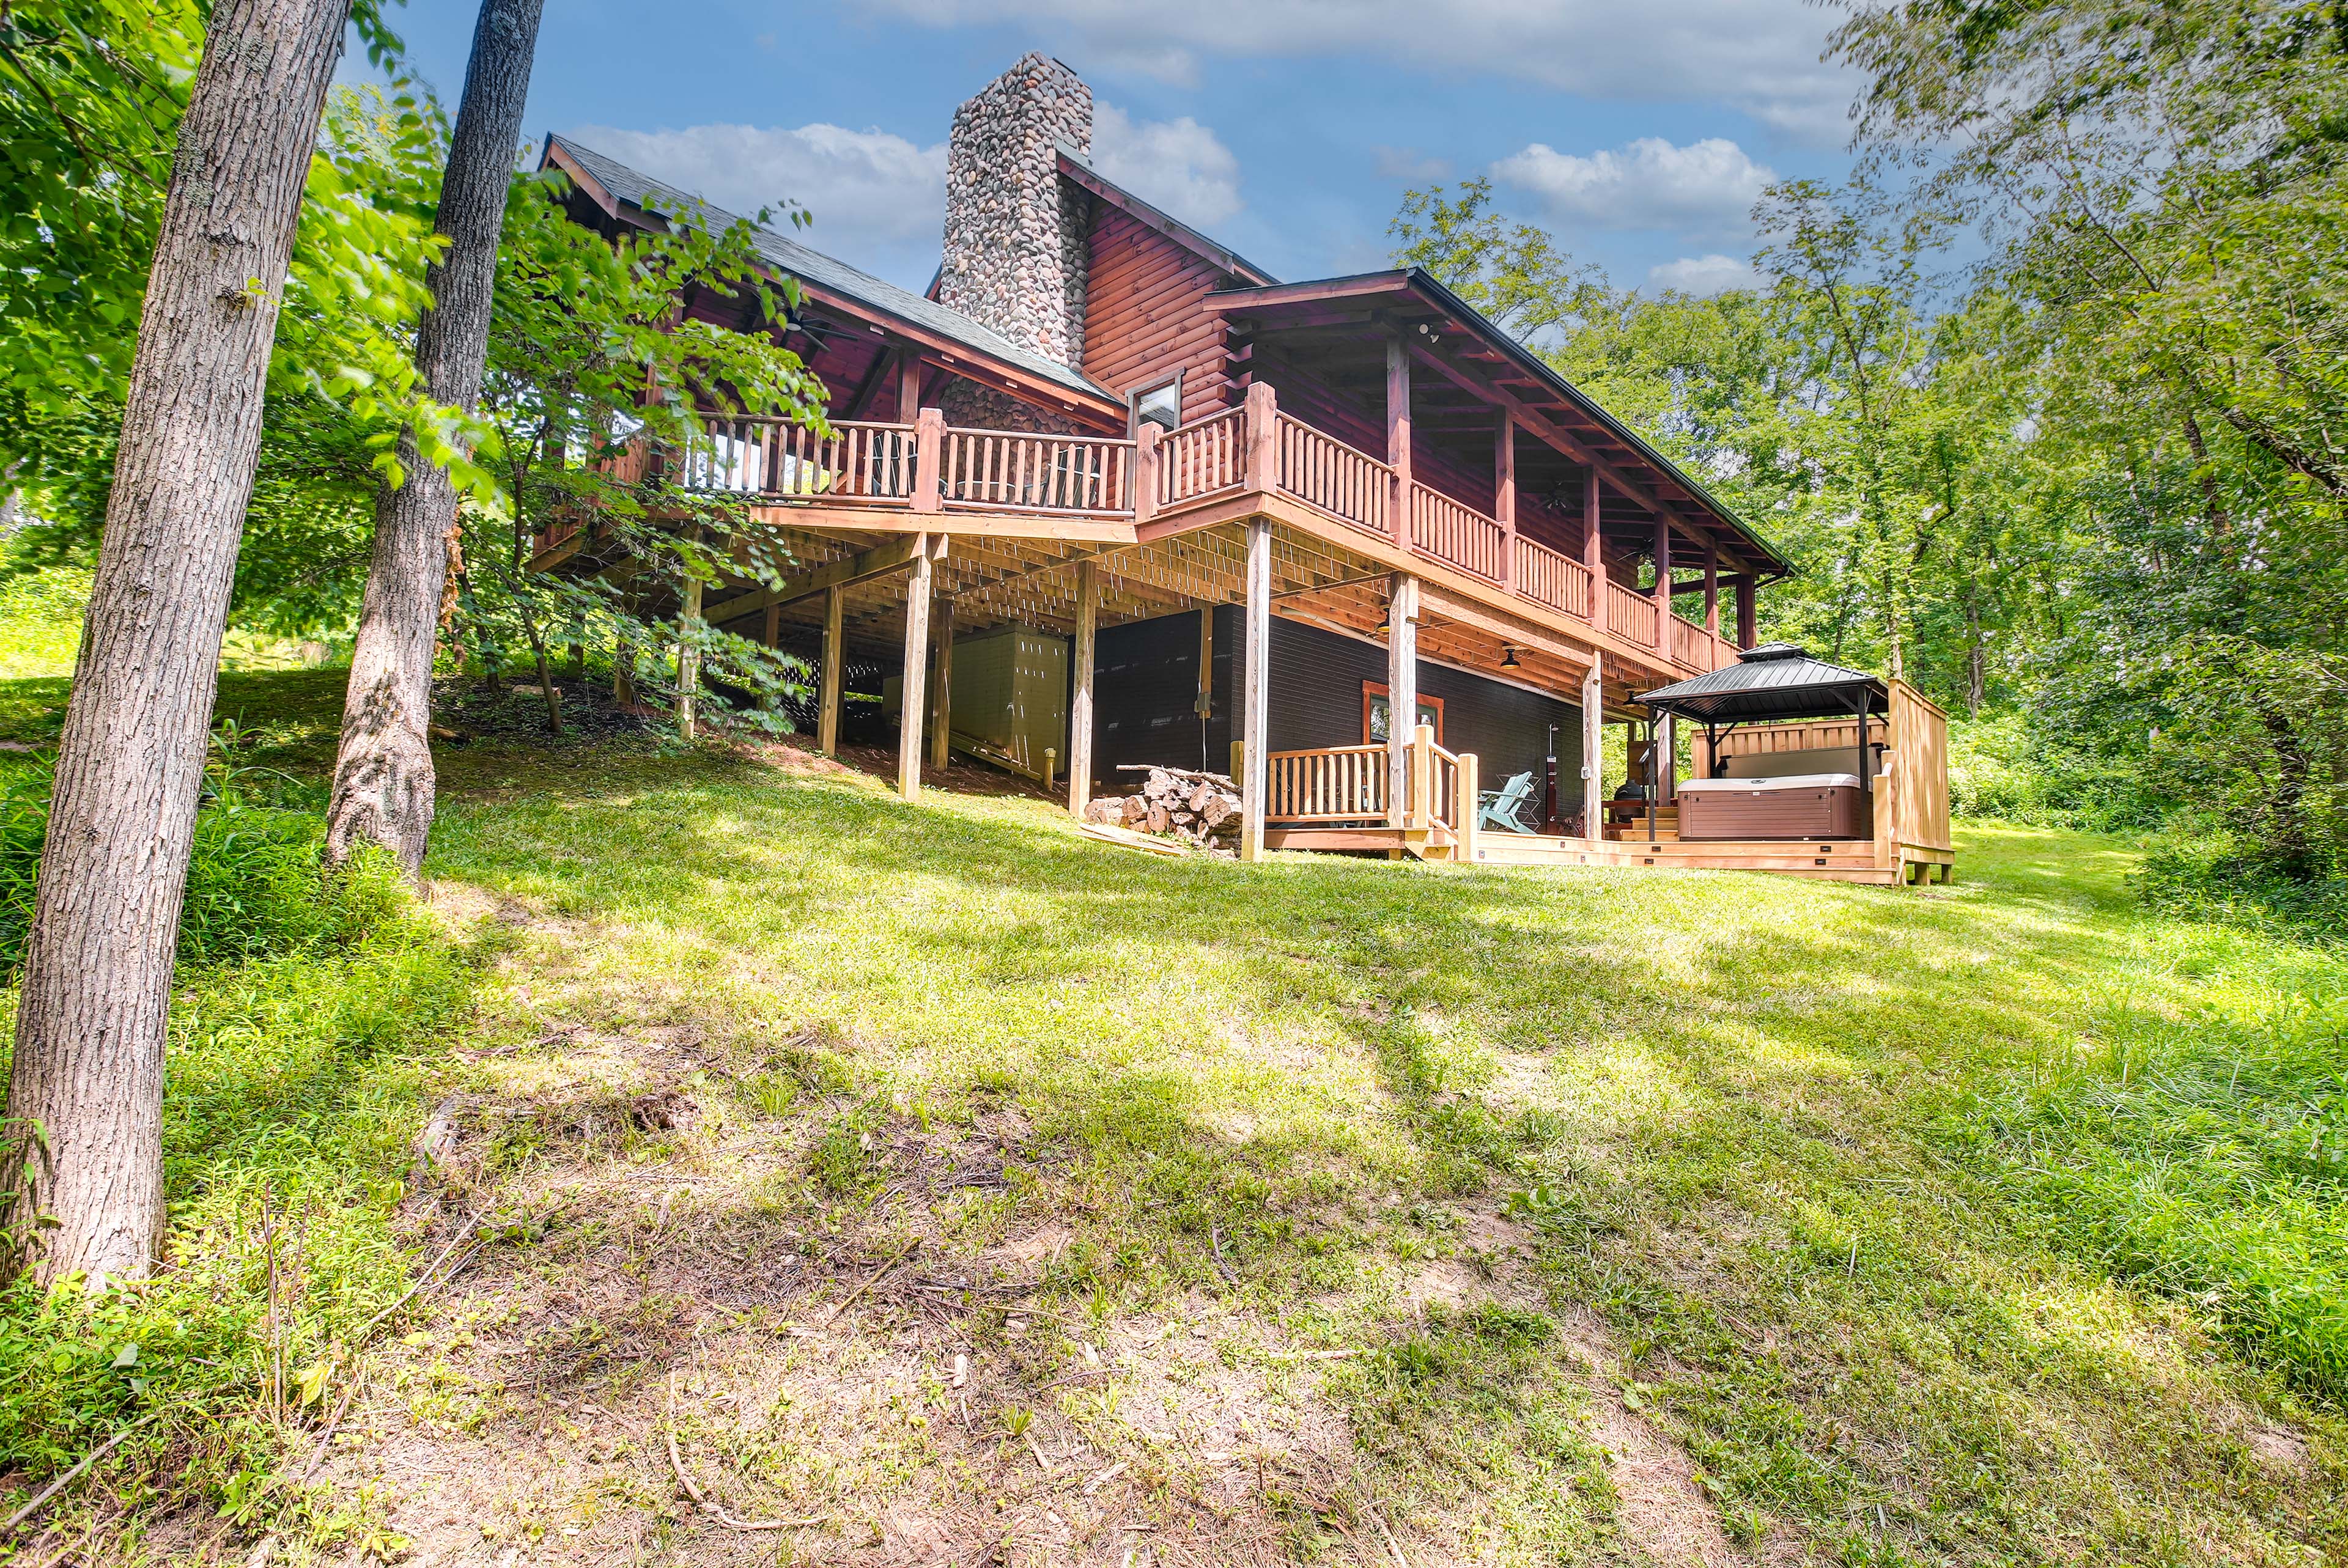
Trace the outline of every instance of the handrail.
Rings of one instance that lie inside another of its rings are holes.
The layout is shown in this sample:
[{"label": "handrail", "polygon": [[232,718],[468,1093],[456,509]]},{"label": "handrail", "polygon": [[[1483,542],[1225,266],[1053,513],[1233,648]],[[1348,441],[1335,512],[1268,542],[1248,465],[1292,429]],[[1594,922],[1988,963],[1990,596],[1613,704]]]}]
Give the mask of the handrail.
[{"label": "handrail", "polygon": [[940,472],[943,505],[950,508],[975,508],[1091,516],[1129,516],[1133,510],[1132,484],[1134,441],[1125,438],[1035,434],[947,427]]},{"label": "handrail", "polygon": [[1519,595],[1560,611],[1584,619],[1588,618],[1591,573],[1583,564],[1520,534],[1516,537],[1516,557],[1513,586]]},{"label": "handrail", "polygon": [[705,445],[695,444],[675,460],[681,487],[705,492],[819,498],[833,504],[897,504],[911,498],[914,481],[914,425],[849,421],[832,422],[825,435],[801,424],[769,416],[711,415],[701,420]]},{"label": "handrail", "polygon": [[1411,487],[1411,542],[1414,549],[1496,583],[1504,578],[1509,529],[1502,524],[1428,487],[1414,482]]},{"label": "handrail", "polygon": [[1657,649],[1659,641],[1656,606],[1653,598],[1624,587],[1609,579],[1607,583],[1608,630],[1649,649]]},{"label": "handrail", "polygon": [[1162,507],[1200,499],[1238,487],[1244,477],[1244,408],[1232,406],[1164,433],[1158,445],[1158,504]]},{"label": "handrail", "polygon": [[1283,413],[1276,415],[1276,470],[1278,489],[1340,520],[1379,537],[1389,537],[1395,476],[1394,468]]},{"label": "handrail", "polygon": [[1383,821],[1386,811],[1386,748],[1383,743],[1266,753],[1266,822],[1285,824]]}]

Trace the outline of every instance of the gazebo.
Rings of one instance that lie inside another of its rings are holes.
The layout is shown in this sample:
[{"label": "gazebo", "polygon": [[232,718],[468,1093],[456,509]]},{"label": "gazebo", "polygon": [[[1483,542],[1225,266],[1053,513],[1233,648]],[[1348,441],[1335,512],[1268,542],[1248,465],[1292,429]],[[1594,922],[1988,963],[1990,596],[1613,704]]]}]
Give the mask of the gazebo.
[{"label": "gazebo", "polygon": [[1801,647],[1776,641],[1743,651],[1734,664],[1642,694],[1637,700],[1656,715],[1702,727],[1691,748],[1694,776],[1684,785],[1667,777],[1674,748],[1650,745],[1649,826],[1654,836],[1657,801],[1677,799],[1677,835],[1684,840],[1869,840],[1877,863],[1898,882],[1952,875],[1953,851],[1949,831],[1946,715],[1906,684],[1818,659]]}]

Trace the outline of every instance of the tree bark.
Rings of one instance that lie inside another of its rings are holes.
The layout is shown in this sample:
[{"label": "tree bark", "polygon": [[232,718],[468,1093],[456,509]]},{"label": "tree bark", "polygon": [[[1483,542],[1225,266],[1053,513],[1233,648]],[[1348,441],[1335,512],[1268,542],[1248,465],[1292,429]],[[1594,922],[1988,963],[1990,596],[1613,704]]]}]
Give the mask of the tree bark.
[{"label": "tree bark", "polygon": [[262,428],[265,379],[310,155],[349,16],[350,0],[218,0],[177,145],[127,394],[113,485],[56,771],[54,798],[26,957],[9,1091],[12,1132],[41,1128],[20,1198],[44,1223],[25,1225],[35,1275],[47,1284],[77,1270],[98,1281],[145,1277],[164,1221],[160,1112],[170,988],[228,604]]},{"label": "tree bark", "polygon": [[[458,498],[447,471],[421,460],[412,431],[403,433],[397,448],[406,483],[379,491],[374,548],[355,641],[329,819],[327,856],[339,865],[365,843],[386,845],[412,876],[421,866],[434,809],[435,776],[428,738],[431,670]],[[451,242],[426,280],[435,301],[419,323],[416,358],[427,396],[447,406],[470,406],[478,400],[486,354],[498,249],[543,0],[482,0],[435,225]]]}]

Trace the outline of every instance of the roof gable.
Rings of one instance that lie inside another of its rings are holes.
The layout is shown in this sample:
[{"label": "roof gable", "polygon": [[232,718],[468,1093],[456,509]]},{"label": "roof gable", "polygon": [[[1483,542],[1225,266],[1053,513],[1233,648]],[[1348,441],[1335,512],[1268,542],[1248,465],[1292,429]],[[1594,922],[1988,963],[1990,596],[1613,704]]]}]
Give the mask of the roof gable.
[{"label": "roof gable", "polygon": [[[756,226],[754,244],[761,258],[777,271],[882,318],[941,337],[973,354],[988,358],[1115,411],[1122,409],[1121,400],[1081,373],[1019,345],[957,311],[873,276],[770,229]],[[666,220],[679,220],[696,208],[717,224],[747,220],[562,137],[550,134],[541,165],[561,167],[608,215],[619,219],[625,205]]]}]

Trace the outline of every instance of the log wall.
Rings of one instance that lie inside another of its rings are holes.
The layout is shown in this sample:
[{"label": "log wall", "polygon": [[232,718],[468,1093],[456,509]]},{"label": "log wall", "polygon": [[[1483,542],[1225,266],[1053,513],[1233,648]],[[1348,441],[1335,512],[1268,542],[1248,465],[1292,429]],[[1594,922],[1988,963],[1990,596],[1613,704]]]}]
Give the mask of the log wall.
[{"label": "log wall", "polygon": [[1195,253],[1106,202],[1098,202],[1089,239],[1090,268],[1084,338],[1084,374],[1113,391],[1126,395],[1182,372],[1182,421],[1203,418],[1232,402],[1225,364],[1226,338],[1222,318],[1202,308],[1203,295],[1232,280]]}]

